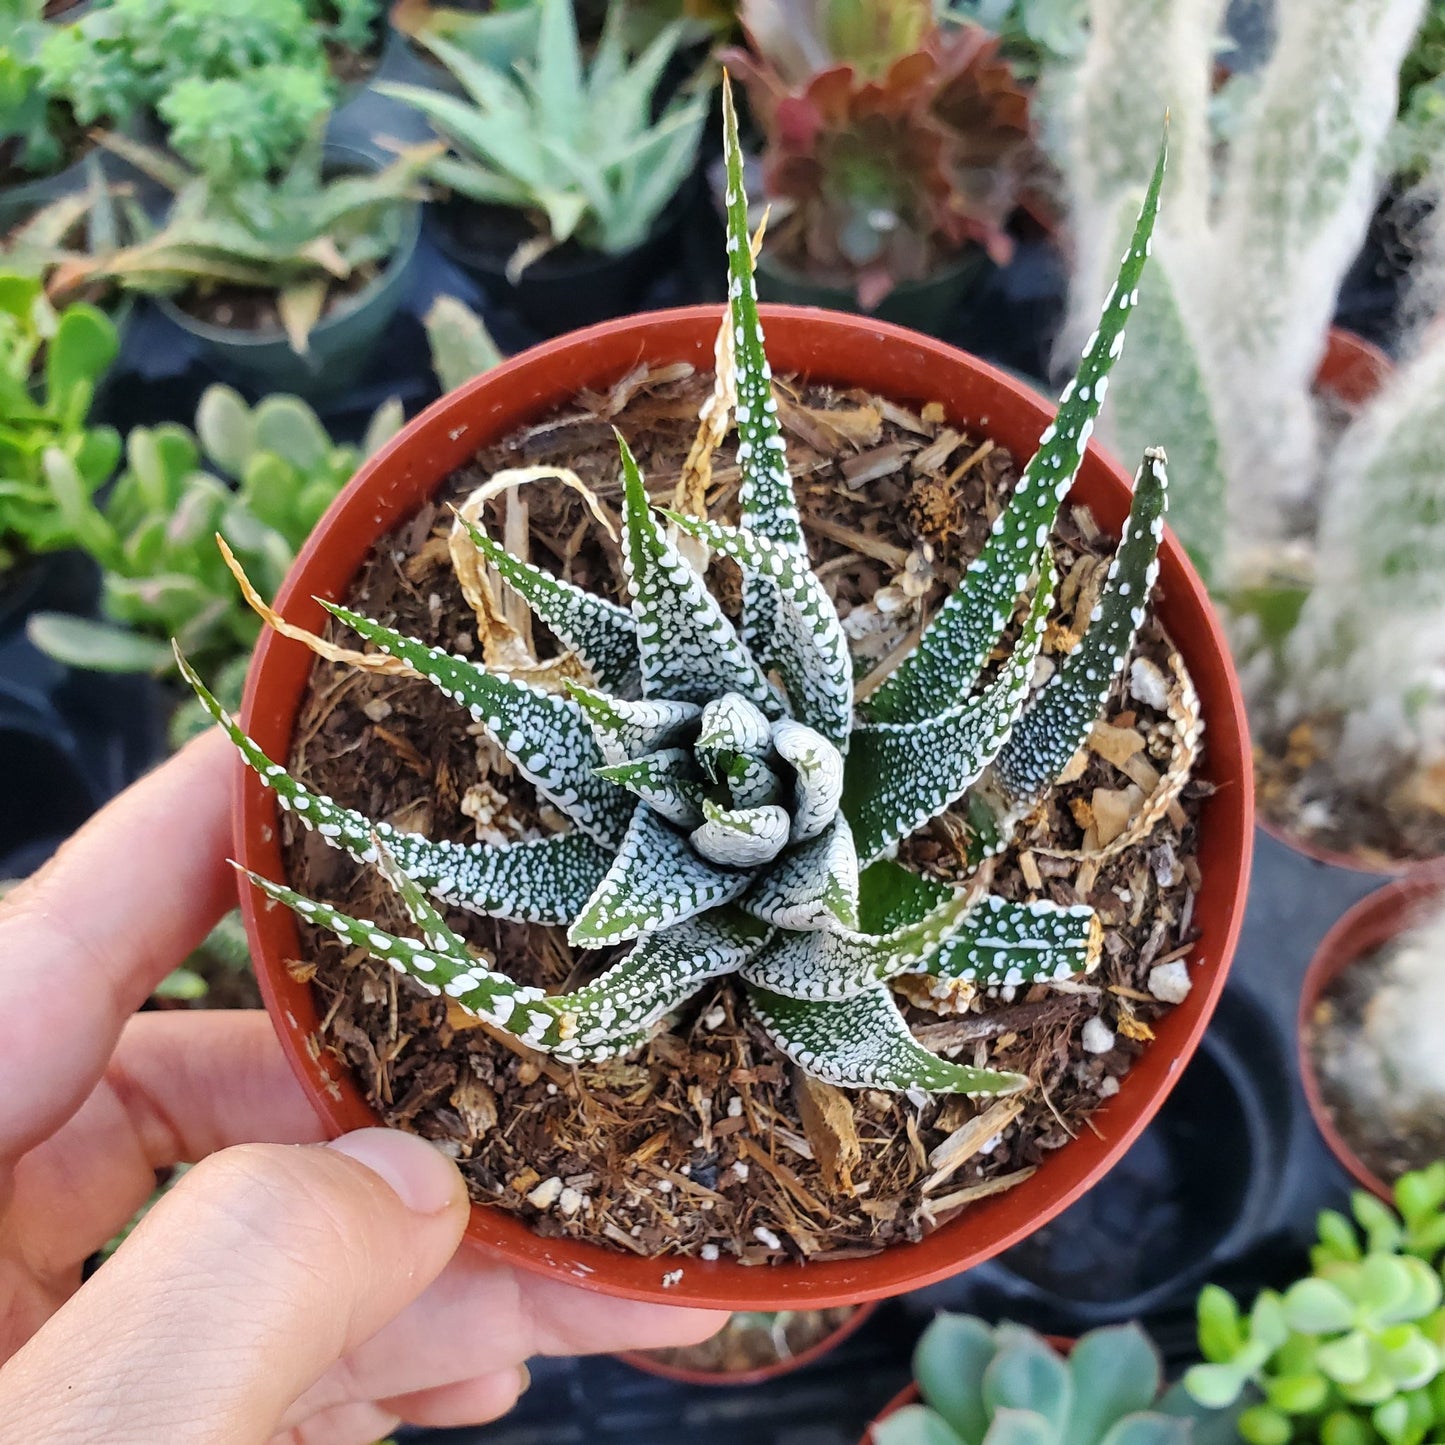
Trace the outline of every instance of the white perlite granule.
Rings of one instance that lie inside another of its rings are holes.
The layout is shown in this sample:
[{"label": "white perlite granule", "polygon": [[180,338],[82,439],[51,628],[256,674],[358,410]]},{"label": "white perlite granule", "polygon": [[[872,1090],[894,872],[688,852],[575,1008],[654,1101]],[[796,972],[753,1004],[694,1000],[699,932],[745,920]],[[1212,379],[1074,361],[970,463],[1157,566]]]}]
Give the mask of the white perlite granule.
[{"label": "white perlite granule", "polygon": [[1148,980],[1148,989],[1153,996],[1165,1003],[1176,1004],[1183,1002],[1191,990],[1192,980],[1185,960],[1179,958],[1169,963],[1158,965],[1151,970]]},{"label": "white perlite granule", "polygon": [[1114,1046],[1115,1036],[1099,1016],[1093,1016],[1087,1020],[1083,1027],[1081,1038],[1082,1045],[1085,1051],[1092,1054],[1101,1054],[1109,1052]]}]

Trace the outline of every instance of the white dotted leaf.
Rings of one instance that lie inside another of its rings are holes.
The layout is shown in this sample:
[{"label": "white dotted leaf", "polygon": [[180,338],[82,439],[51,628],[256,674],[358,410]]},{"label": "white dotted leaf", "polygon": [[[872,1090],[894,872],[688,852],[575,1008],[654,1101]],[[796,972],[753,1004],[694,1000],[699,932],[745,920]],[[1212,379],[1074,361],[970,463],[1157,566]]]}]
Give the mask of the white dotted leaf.
[{"label": "white dotted leaf", "polygon": [[859,869],[851,829],[840,812],[820,835],[786,851],[774,866],[763,873],[739,905],[752,916],[783,929],[806,930],[838,925],[856,929],[858,922]]},{"label": "white dotted leaf", "polygon": [[633,701],[613,698],[571,681],[565,684],[568,694],[581,708],[601,752],[608,764],[616,764],[641,757],[653,751],[682,741],[700,715],[701,710],[696,704],[649,699]]},{"label": "white dotted leaf", "polygon": [[676,748],[657,751],[639,759],[598,769],[599,774],[622,787],[647,804],[669,822],[684,829],[694,828],[702,822],[704,797],[700,771],[689,750]]},{"label": "white dotted leaf", "polygon": [[1088,905],[1059,906],[1046,901],[1017,903],[990,894],[977,902],[955,935],[948,940],[918,971],[942,979],[969,982],[981,987],[1015,987],[1037,981],[1057,981],[1087,973],[1097,965],[1103,930],[1096,914]]},{"label": "white dotted leaf", "polygon": [[777,804],[746,808],[723,808],[706,798],[703,805],[705,821],[689,834],[693,848],[705,859],[724,867],[754,869],[773,860],[788,842],[790,821],[787,811]]}]

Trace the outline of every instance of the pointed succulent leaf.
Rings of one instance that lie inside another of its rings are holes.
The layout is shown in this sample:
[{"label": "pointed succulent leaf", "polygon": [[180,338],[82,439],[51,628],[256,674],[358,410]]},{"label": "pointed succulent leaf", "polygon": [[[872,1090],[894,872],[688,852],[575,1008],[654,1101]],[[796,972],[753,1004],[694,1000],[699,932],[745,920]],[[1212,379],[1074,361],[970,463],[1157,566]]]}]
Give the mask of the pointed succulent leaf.
[{"label": "pointed succulent leaf", "polygon": [[1018,642],[995,680],[964,703],[918,724],[875,723],[855,728],[847,763],[842,807],[853,827],[860,859],[867,863],[955,802],[991,763],[1008,740],[1026,696],[1052,600],[1053,568],[1049,563]]},{"label": "pointed succulent leaf", "polygon": [[992,1095],[1014,1093],[1029,1086],[1026,1076],[957,1065],[924,1049],[913,1037],[886,984],[879,984],[845,1000],[821,1002],[792,999],[749,985],[747,995],[758,1018],[778,1048],[807,1073],[842,1087],[877,1087],[896,1090],[920,1089],[929,1092]]},{"label": "pointed succulent leaf", "polygon": [[599,775],[617,784],[647,804],[668,821],[679,827],[690,829],[697,827],[703,820],[704,793],[698,769],[689,750],[674,748],[651,753],[635,761],[609,765],[598,770]]},{"label": "pointed succulent leaf", "polygon": [[481,914],[521,921],[563,925],[575,917],[605,875],[611,854],[580,830],[509,844],[462,844],[397,830],[303,787],[258,747],[214,698],[178,651],[177,666],[211,717],[223,728],[264,785],[276,792],[278,805],[331,844],[363,864],[377,861],[376,836],[410,880],[445,903]]},{"label": "pointed succulent leaf", "polygon": [[408,638],[342,606],[322,602],[328,610],[386,655],[397,657],[463,707],[485,728],[523,776],[582,830],[605,846],[616,846],[624,834],[631,805],[624,792],[595,774],[605,761],[578,703],[569,697],[548,693],[528,683],[495,675],[471,661]]},{"label": "pointed succulent leaf", "polygon": [[[743,180],[743,159],[730,85],[723,86],[726,221],[729,280],[729,324],[735,376],[738,439],[737,460],[741,475],[739,502],[742,525],[755,534],[769,539],[806,560],[806,550],[798,509],[786,465],[785,448],[759,314],[747,214],[748,205]],[[743,635],[745,643],[766,666],[773,665],[771,642],[780,596],[775,580],[760,576],[743,580]]]},{"label": "pointed succulent leaf", "polygon": [[984,1403],[994,1413],[1009,1409],[1033,1411],[1048,1420],[1057,1438],[1062,1438],[1068,1423],[1073,1401],[1073,1383],[1068,1366],[1045,1340],[1029,1334],[1023,1334],[1002,1346],[984,1373],[981,1386]]},{"label": "pointed succulent leaf", "polygon": [[1118,1421],[1102,1440],[1099,1445],[1191,1445],[1194,1435],[1189,1421],[1152,1411],[1141,1411]]},{"label": "pointed succulent leaf", "polygon": [[697,704],[646,699],[631,701],[610,697],[569,680],[565,685],[568,695],[581,709],[603,756],[609,765],[636,759],[680,741],[691,724],[700,716]]},{"label": "pointed succulent leaf", "polygon": [[1159,1396],[1163,1377],[1159,1353],[1136,1323],[1092,1330],[1079,1339],[1067,1362],[1073,1383],[1074,1397],[1069,1421],[1070,1437],[1080,1445],[1098,1445],[1113,1424],[1131,1414],[1148,1410]]},{"label": "pointed succulent leaf", "polygon": [[868,715],[881,721],[911,722],[933,717],[967,697],[1003,633],[1016,601],[1038,563],[1061,503],[1074,482],[1107,389],[1109,371],[1123,349],[1125,325],[1137,300],[1139,282],[1150,252],[1167,152],[1163,146],[1115,284],[1103,306],[1098,326],[1085,347],[1077,372],[1062,394],[1055,420],[1043,431],[1038,450],[1024,469],[1008,506],[994,522],[987,543],[922,636],[916,649],[867,700]]},{"label": "pointed succulent leaf", "polygon": [[837,815],[843,790],[844,762],[840,751],[826,737],[801,723],[785,718],[773,726],[773,744],[780,758],[791,766],[794,776],[791,841],[801,841],[817,836]]},{"label": "pointed succulent leaf", "polygon": [[747,874],[718,869],[698,857],[686,840],[646,805],[639,804],[610,869],[568,931],[568,939],[574,946],[597,947],[618,943],[674,925],[738,897],[750,882]]},{"label": "pointed succulent leaf", "polygon": [[627,444],[619,437],[624,477],[623,558],[637,631],[643,694],[647,697],[701,703],[733,691],[759,704],[771,704],[773,696],[770,686],[699,575],[672,544],[648,501],[640,471]]},{"label": "pointed succulent leaf", "polygon": [[726,780],[728,792],[734,805],[738,807],[756,807],[777,801],[781,791],[777,776],[769,766],[759,758],[739,754],[731,759],[726,768]]},{"label": "pointed succulent leaf", "polygon": [[981,987],[1015,987],[1035,981],[1051,981],[1075,977],[1096,967],[1102,942],[1102,924],[1088,905],[1059,906],[1043,900],[1019,904],[990,894],[977,901],[959,928],[919,971],[941,979],[967,981]]},{"label": "pointed succulent leaf", "polygon": [[640,686],[639,657],[635,623],[629,611],[531,564],[517,560],[477,525],[467,522],[467,532],[480,553],[567,649],[576,654],[603,692],[625,696],[636,695]]},{"label": "pointed succulent leaf", "polygon": [[1028,808],[1037,804],[1085,741],[1132,646],[1158,571],[1158,550],[1168,489],[1162,452],[1149,451],[1137,475],[1133,502],[1119,545],[1085,635],[1027,707],[997,759],[996,771],[1001,787],[1014,808]]},{"label": "pointed succulent leaf", "polygon": [[639,940],[627,955],[581,989],[552,997],[556,1004],[576,1021],[570,1043],[590,1048],[604,1044],[608,1039],[649,1029],[665,1015],[686,1001],[706,980],[736,971],[767,936],[767,927],[728,908],[719,910]]},{"label": "pointed succulent leaf", "polygon": [[862,871],[859,880],[859,925],[864,931],[875,934],[887,933],[920,920],[952,895],[954,889],[951,885],[916,872],[891,859],[883,858],[877,860]]},{"label": "pointed succulent leaf", "polygon": [[441,914],[429,900],[421,885],[407,874],[397,858],[389,851],[381,834],[374,830],[372,840],[378,872],[398,896],[413,924],[420,930],[427,949],[455,958],[465,958],[468,954],[466,942],[450,928]]},{"label": "pointed succulent leaf", "polygon": [[765,578],[772,582],[778,594],[767,660],[780,673],[795,716],[839,747],[845,747],[852,726],[853,674],[847,639],[830,596],[812,570],[806,551],[791,549],[741,529],[669,512],[668,517],[683,531],[736,562],[747,579]]},{"label": "pointed succulent leaf", "polygon": [[870,1433],[872,1445],[971,1445],[934,1412],[920,1405],[906,1405],[873,1424]]},{"label": "pointed succulent leaf", "polygon": [[777,856],[788,842],[790,819],[785,809],[775,804],[756,807],[725,809],[706,799],[703,804],[705,821],[693,830],[689,837],[692,845],[703,858],[726,868],[754,868],[770,861]]},{"label": "pointed succulent leaf", "polygon": [[982,1377],[998,1348],[994,1330],[973,1316],[947,1313],[937,1315],[922,1334],[913,1354],[913,1372],[923,1399],[967,1442],[980,1442],[988,1426],[988,1415],[981,1398]]},{"label": "pointed succulent leaf", "polygon": [[969,894],[962,889],[921,920],[885,936],[875,936],[837,926],[808,931],[781,931],[751,959],[743,974],[748,981],[774,993],[797,999],[834,1000],[852,997],[874,985],[905,973],[926,971],[935,953],[956,929],[971,906]]},{"label": "pointed succulent leaf", "polygon": [[837,925],[857,929],[859,873],[851,829],[840,812],[828,827],[816,837],[787,851],[754,885],[739,905],[754,917],[782,929],[809,930]]},{"label": "pointed succulent leaf", "polygon": [[736,756],[764,757],[771,743],[772,726],[763,712],[751,702],[736,693],[726,693],[709,701],[703,708],[694,749],[704,768],[715,782],[726,773],[729,758]]}]

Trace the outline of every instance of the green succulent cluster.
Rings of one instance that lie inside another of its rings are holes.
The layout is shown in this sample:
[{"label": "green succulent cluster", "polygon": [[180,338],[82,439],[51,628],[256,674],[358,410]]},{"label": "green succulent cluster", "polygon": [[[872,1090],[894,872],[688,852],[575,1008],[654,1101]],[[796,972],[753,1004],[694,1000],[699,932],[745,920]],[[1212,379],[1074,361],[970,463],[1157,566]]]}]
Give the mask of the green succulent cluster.
[{"label": "green succulent cluster", "polygon": [[46,300],[40,281],[28,275],[0,271],[0,577],[21,556],[73,547],[76,539],[68,508],[59,504],[61,497],[79,508],[110,478],[121,450],[119,436],[110,428],[90,425],[89,416],[98,383],[116,355],[117,337],[113,323],[93,306],[79,302],[57,313]]},{"label": "green succulent cluster", "polygon": [[[279,585],[305,538],[362,459],[400,428],[401,406],[391,401],[378,409],[360,446],[337,445],[308,405],[293,396],[270,396],[253,408],[227,386],[208,388],[198,406],[194,431],[174,424],[132,430],[126,440],[124,467],[104,501],[96,504],[74,477],[56,489],[61,519],[72,544],[82,547],[102,568],[104,623],[62,614],[38,614],[30,620],[30,636],[47,653],[73,666],[113,671],[169,671],[173,660],[167,639],[175,637],[213,672],[226,698],[238,702],[247,658],[260,622],[239,596],[214,538],[223,537],[249,575],[270,589]],[[186,712],[176,722],[180,736],[190,730],[195,718]]]},{"label": "green succulent cluster", "polygon": [[[667,27],[639,56],[629,57],[622,33],[621,8],[615,6],[594,54],[585,62],[570,0],[539,0],[535,49],[508,68],[479,59],[434,30],[420,31],[417,38],[449,69],[467,93],[465,99],[417,86],[380,85],[378,91],[421,110],[452,147],[449,154],[434,161],[430,175],[460,195],[476,201],[531,212],[539,219],[539,245],[558,245],[573,238],[586,248],[612,254],[630,249],[643,240],[694,167],[708,106],[707,94],[672,100],[654,121],[653,110],[659,82],[681,39],[679,27]],[[526,255],[540,254],[538,246],[529,244]]]},{"label": "green succulent cluster", "polygon": [[[1157,209],[1163,154],[1114,289],[1054,420],[961,584],[893,675],[860,706],[840,618],[808,559],[756,303],[736,118],[724,89],[730,301],[724,319],[735,378],[740,527],[652,509],[633,454],[622,439],[624,607],[506,554],[483,530],[468,528],[479,555],[538,616],[591,681],[553,690],[410,639],[343,606],[329,606],[337,620],[463,707],[570,828],[506,844],[437,842],[369,818],[301,785],[249,739],[183,663],[203,702],[293,818],[387,878],[422,936],[404,938],[253,874],[266,895],[525,1043],[573,1062],[630,1053],[710,978],[737,973],[759,1024],[803,1070],[841,1086],[984,1094],[1021,1090],[1027,1078],[946,1060],[916,1042],[894,998],[891,981],[909,974],[987,988],[1075,976],[1097,962],[1101,926],[1089,907],[1011,901],[930,880],[888,857],[896,844],[965,797],[993,816],[994,847],[1048,792],[1090,732],[1132,646],[1157,570],[1165,485],[1162,455],[1150,454],[1139,474],[1131,513],[1086,634],[1040,689],[1031,685],[1055,586],[1049,533],[1082,459],[1135,298]],[[521,985],[470,951],[431,900],[482,914],[561,927],[579,950],[632,946],[586,986],[560,995]],[[672,527],[737,563],[744,578],[737,626],[679,550]],[[987,770],[996,808],[971,790]]]},{"label": "green succulent cluster", "polygon": [[1199,1298],[1199,1344],[1206,1361],[1187,1373],[1184,1385],[1201,1405],[1224,1406],[1244,1398],[1259,1397],[1239,1414],[1239,1435],[1251,1445],[1421,1445],[1445,1439],[1445,1297],[1440,1265],[1445,1246],[1445,1162],[1403,1177],[1395,1187],[1396,1212],[1363,1192],[1353,1198],[1354,1224],[1333,1210],[1321,1214],[1311,1273],[1282,1292],[1263,1291],[1246,1315],[1223,1289],[1208,1287]]},{"label": "green succulent cluster", "polygon": [[925,1329],[913,1356],[914,1375],[923,1403],[907,1406],[872,1426],[873,1445],[1225,1445],[1235,1439],[1230,1418],[1199,1409],[1179,1388],[1164,1392],[1160,1355],[1136,1324],[1099,1329],[1080,1337],[1064,1360],[1046,1339],[1014,1323],[990,1326],[971,1316],[941,1314]]},{"label": "green succulent cluster", "polygon": [[39,55],[48,30],[43,20],[43,0],[0,0],[0,153],[8,153],[15,169],[42,175],[58,168],[64,159],[64,148],[58,132],[58,108],[44,87]]},{"label": "green succulent cluster", "polygon": [[248,0],[240,6],[221,0],[107,0],[69,25],[53,26],[38,53],[45,91],[68,102],[80,124],[122,123],[152,110],[168,125],[170,144],[186,161],[205,172],[216,186],[265,176],[284,166],[333,105],[338,91],[327,62],[327,44],[360,50],[370,43],[380,8],[379,0],[341,0],[322,6],[302,0]]}]

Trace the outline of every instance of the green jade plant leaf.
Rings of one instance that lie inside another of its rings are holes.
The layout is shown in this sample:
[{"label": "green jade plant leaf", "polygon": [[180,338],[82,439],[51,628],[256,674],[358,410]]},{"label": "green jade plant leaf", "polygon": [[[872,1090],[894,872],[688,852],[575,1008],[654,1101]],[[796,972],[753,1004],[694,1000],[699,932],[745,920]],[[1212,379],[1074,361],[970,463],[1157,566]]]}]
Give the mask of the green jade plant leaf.
[{"label": "green jade plant leaf", "polygon": [[[1161,455],[1151,454],[1140,472],[1132,511],[1090,629],[1044,688],[1030,691],[1055,582],[1048,534],[1081,462],[1135,296],[1157,210],[1163,152],[1116,286],[1074,381],[980,556],[899,672],[864,705],[855,700],[847,640],[832,602],[811,566],[792,487],[755,297],[735,114],[725,97],[731,343],[736,365],[740,526],[654,511],[628,444],[619,437],[624,487],[622,556],[631,606],[623,608],[514,558],[474,527],[474,545],[591,675],[558,691],[497,674],[336,605],[329,610],[372,645],[438,686],[482,726],[526,779],[573,824],[569,832],[507,844],[438,842],[373,821],[301,786],[239,730],[183,662],[192,685],[287,812],[391,881],[422,937],[401,937],[253,874],[263,893],[536,1048],[575,1062],[633,1051],[708,979],[735,972],[768,1035],[806,1072],[842,1086],[997,1095],[1026,1088],[1025,1077],[956,1063],[927,1051],[911,1035],[889,985],[908,974],[988,988],[1070,977],[1095,965],[1101,929],[1090,909],[991,897],[924,878],[886,856],[905,836],[959,801],[990,767],[1004,830],[1039,798],[1084,741],[1131,646],[1154,576],[1166,485]],[[584,989],[549,995],[486,967],[444,923],[432,900],[478,913],[563,927],[576,948],[632,947]],[[671,527],[735,561],[745,578],[737,628],[678,549]]]}]

